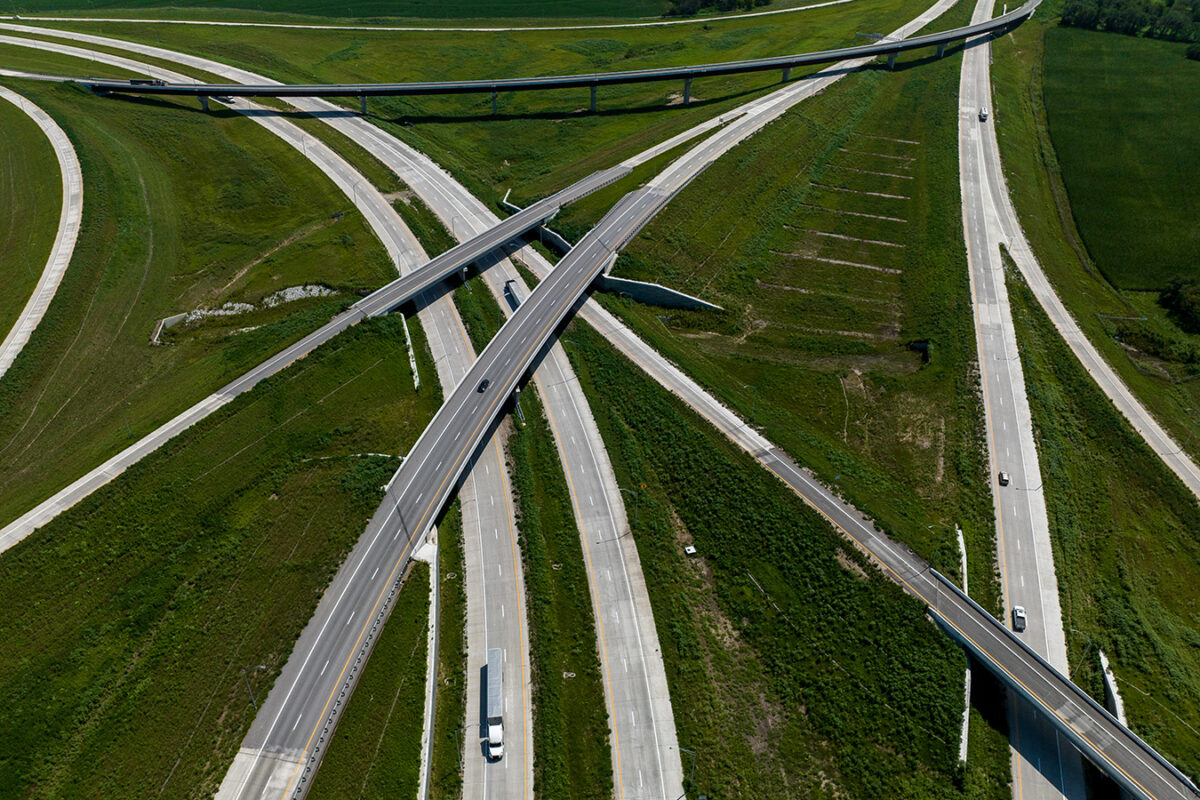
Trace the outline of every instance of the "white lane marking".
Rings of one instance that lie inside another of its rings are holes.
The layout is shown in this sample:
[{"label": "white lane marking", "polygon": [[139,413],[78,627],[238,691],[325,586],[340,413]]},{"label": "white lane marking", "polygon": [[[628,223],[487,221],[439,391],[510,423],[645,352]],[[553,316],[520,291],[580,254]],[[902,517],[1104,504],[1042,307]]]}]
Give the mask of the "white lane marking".
[{"label": "white lane marking", "polygon": [[505,608],[504,604],[501,604],[500,611],[501,609],[501,615],[503,619],[505,616]]},{"label": "white lane marking", "polygon": [[345,624],[348,625],[350,624],[354,617],[356,612],[352,611]]},{"label": "white lane marking", "polygon": [[320,676],[323,676],[330,662],[327,660],[322,668],[321,673],[320,671]]},{"label": "white lane marking", "polygon": [[293,726],[292,730],[295,731],[298,725],[301,720],[302,714],[297,716],[296,721]]},{"label": "white lane marking", "polygon": [[377,566],[373,573],[372,572],[371,580],[373,580],[377,575],[379,571],[379,567]]}]

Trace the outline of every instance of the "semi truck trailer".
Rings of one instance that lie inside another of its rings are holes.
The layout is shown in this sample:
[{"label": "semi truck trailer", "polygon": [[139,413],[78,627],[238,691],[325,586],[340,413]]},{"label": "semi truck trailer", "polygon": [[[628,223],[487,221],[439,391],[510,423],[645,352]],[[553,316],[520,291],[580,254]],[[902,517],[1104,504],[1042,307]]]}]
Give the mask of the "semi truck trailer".
[{"label": "semi truck trailer", "polygon": [[487,751],[490,760],[500,760],[503,756],[503,651],[499,648],[490,648],[488,652],[487,673]]}]

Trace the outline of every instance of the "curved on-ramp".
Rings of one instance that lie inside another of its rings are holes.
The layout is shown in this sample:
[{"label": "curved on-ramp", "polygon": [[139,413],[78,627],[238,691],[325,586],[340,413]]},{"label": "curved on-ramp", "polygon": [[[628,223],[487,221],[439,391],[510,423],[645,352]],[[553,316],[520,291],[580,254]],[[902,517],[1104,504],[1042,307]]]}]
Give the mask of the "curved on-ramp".
[{"label": "curved on-ramp", "polygon": [[46,112],[19,94],[0,85],[0,97],[26,113],[41,129],[52,146],[59,165],[62,184],[62,204],[57,233],[44,269],[27,303],[0,346],[0,378],[5,374],[30,338],[52,301],[72,257],[81,222],[83,202],[83,184],[81,167],[74,149],[67,135]]}]

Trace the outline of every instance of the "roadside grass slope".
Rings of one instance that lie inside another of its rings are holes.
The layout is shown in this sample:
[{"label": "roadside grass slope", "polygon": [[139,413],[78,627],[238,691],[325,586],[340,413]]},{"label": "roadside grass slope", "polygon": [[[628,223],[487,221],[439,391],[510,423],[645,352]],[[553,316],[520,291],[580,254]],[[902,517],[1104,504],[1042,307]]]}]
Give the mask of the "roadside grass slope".
[{"label": "roadside grass slope", "polygon": [[[640,486],[638,548],[660,637],[681,749],[694,751],[695,775],[688,792],[716,797],[962,797],[956,765],[964,660],[957,648],[925,619],[922,607],[879,573],[817,514],[752,459],[615,352],[591,329],[576,321],[567,332],[578,345],[568,351],[590,400],[620,484]],[[691,775],[693,755],[684,754],[684,775]],[[699,555],[689,559],[682,550],[694,543]]]},{"label": "roadside grass slope", "polygon": [[43,272],[56,235],[62,204],[61,175],[53,148],[37,124],[23,111],[6,100],[0,100],[0,237],[0,285],[0,342],[9,333]]},{"label": "roadside grass slope", "polygon": [[399,319],[365,321],[205,420],[0,557],[0,606],[6,610],[0,622],[0,694],[10,711],[0,723],[0,797],[89,795],[121,798],[204,797],[216,790],[254,715],[241,671],[244,666],[256,697],[264,698],[332,576],[374,511],[396,459],[362,455],[390,450],[403,423],[424,427],[439,401],[428,380],[434,370],[418,325],[410,323],[425,380],[415,392]]},{"label": "roadside grass slope", "polygon": [[960,572],[954,524],[961,524],[967,537],[971,587],[985,607],[996,603],[991,502],[987,486],[971,312],[958,199],[955,92],[958,56],[893,72],[878,70],[854,75],[790,113],[716,163],[692,183],[630,244],[613,273],[663,283],[723,306],[724,312],[689,312],[632,306],[611,297],[601,298],[643,336],[716,395],[948,575]]},{"label": "roadside grass slope", "polygon": [[1200,634],[1197,630],[1197,610],[1200,606],[1200,511],[1193,496],[1144,443],[1076,361],[1013,266],[1009,266],[1008,281],[1040,455],[1073,679],[1098,699],[1105,697],[1096,649],[1103,649],[1112,662],[1133,729],[1187,774],[1200,775]]},{"label": "roadside grass slope", "polygon": [[[69,86],[16,82],[20,89],[57,118],[76,146],[88,185],[83,220],[74,259],[44,320],[0,386],[0,522],[11,520],[107,457],[327,319],[361,290],[380,285],[395,274],[390,261],[350,203],[302,157],[249,120],[231,115],[206,115],[154,102],[109,102]],[[218,308],[231,302],[247,304],[242,313],[204,318],[169,329],[160,348],[148,344],[158,319],[199,308]],[[335,293],[268,307],[263,301],[281,289],[316,284]]]},{"label": "roadside grass slope", "polygon": [[1075,220],[1089,253],[1106,278],[1119,289],[1163,289],[1172,278],[1195,278],[1200,264],[1200,187],[1195,166],[1200,144],[1200,63],[1182,57],[1187,45],[1055,26],[1046,28],[1044,73],[1045,97],[1050,136],[1057,154]]}]

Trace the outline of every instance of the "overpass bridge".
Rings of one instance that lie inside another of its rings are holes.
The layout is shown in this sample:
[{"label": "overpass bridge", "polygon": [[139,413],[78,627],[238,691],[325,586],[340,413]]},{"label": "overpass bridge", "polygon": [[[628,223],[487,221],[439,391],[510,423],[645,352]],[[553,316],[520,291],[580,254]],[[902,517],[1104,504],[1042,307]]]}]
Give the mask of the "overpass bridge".
[{"label": "overpass bridge", "polygon": [[986,21],[944,31],[902,39],[885,39],[866,45],[757,59],[696,65],[598,73],[536,77],[393,83],[325,84],[228,84],[174,83],[155,81],[84,80],[79,83],[101,94],[198,96],[207,108],[208,98],[231,97],[358,97],[364,114],[368,97],[386,97],[467,94],[491,94],[495,114],[497,93],[589,87],[591,94],[590,109],[595,112],[597,88],[606,86],[682,80],[684,85],[684,104],[689,103],[692,82],[697,78],[780,70],[786,83],[794,68],[885,56],[891,68],[900,52],[935,47],[940,57],[948,45],[983,35],[1000,35],[1017,27],[1032,16],[1041,0],[1030,0],[1017,9]]}]

